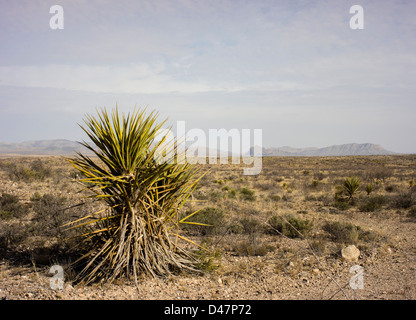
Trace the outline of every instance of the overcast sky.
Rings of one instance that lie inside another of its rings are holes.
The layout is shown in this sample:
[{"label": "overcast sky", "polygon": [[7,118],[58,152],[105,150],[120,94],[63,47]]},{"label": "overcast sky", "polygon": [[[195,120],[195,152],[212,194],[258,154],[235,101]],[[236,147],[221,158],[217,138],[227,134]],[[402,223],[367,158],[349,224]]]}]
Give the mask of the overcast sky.
[{"label": "overcast sky", "polygon": [[[416,80],[416,2],[393,0],[339,0],[318,1],[286,0],[218,1],[214,0],[188,1],[85,1],[81,0],[61,1],[0,1],[0,141],[14,142],[45,139],[62,139],[79,140],[87,138],[76,124],[81,123],[85,113],[94,114],[99,107],[113,108],[117,104],[122,111],[132,111],[135,106],[158,111],[162,120],[168,117],[170,125],[184,119],[187,129],[263,129],[263,146],[321,147],[347,143],[375,143],[395,152],[416,153]],[[350,7],[357,4],[364,8],[364,29],[350,29]],[[64,11],[64,29],[51,30],[50,19],[55,15],[49,11],[52,5],[61,5]]]}]

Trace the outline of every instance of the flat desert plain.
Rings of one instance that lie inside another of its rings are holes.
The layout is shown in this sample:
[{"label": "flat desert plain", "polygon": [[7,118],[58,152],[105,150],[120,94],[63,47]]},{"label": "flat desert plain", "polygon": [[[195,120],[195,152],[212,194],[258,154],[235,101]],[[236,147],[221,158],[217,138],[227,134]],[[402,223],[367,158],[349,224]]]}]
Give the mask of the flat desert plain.
[{"label": "flat desert plain", "polygon": [[[78,284],[73,281],[77,271],[70,266],[74,258],[66,251],[73,241],[62,229],[62,224],[97,210],[102,204],[91,202],[80,189],[77,172],[62,157],[14,156],[0,156],[0,299],[156,299],[315,299],[319,300],[340,299],[399,300],[416,299],[416,155],[390,156],[304,157],[264,157],[261,174],[253,176],[243,175],[243,164],[200,164],[201,173],[208,171],[181,211],[182,217],[200,209],[193,217],[193,221],[211,226],[183,225],[181,234],[210,250],[206,251],[187,243],[183,243],[199,257],[202,274],[183,273],[167,278],[152,278],[143,275],[137,288],[129,279],[121,279],[113,283]],[[49,272],[56,264],[64,269],[62,288],[54,288],[51,281],[57,276]],[[359,180],[359,188],[350,196],[346,191],[345,184],[352,176]]]}]

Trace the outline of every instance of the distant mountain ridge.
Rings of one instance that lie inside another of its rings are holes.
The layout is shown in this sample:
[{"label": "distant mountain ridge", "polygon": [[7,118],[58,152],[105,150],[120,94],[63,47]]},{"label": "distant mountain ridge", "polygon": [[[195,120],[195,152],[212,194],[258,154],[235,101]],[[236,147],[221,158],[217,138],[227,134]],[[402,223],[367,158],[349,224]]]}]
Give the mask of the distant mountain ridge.
[{"label": "distant mountain ridge", "polygon": [[[367,143],[362,144],[352,143],[349,144],[335,145],[327,147],[321,148],[316,148],[312,147],[306,148],[295,148],[286,146],[277,148],[262,148],[262,155],[265,156],[340,156],[363,155],[393,155],[397,153],[390,151],[385,149],[381,146],[377,144]],[[250,155],[253,151],[253,148],[250,149]]]},{"label": "distant mountain ridge", "polygon": [[0,142],[0,154],[8,154],[31,155],[29,154],[38,155],[68,155],[73,154],[77,151],[81,151],[86,152],[88,150],[77,142],[69,140],[63,139],[58,139],[54,140],[48,140],[28,141],[17,143],[12,143]]},{"label": "distant mountain ridge", "polygon": [[[306,148],[295,148],[287,146],[276,148],[262,148],[262,156],[338,156],[361,155],[393,155],[397,153],[386,150],[381,146],[376,144],[366,143],[362,144],[352,143],[350,144],[334,145],[329,147],[319,148],[310,147]],[[64,139],[57,139],[55,140],[47,140],[29,141],[18,143],[10,143],[0,142],[0,154],[37,155],[67,155],[74,154],[76,151],[81,152],[92,153],[77,142]],[[207,151],[206,155],[209,156],[211,152]],[[250,154],[252,154],[253,148],[250,149]],[[221,154],[218,151],[217,155]]]}]

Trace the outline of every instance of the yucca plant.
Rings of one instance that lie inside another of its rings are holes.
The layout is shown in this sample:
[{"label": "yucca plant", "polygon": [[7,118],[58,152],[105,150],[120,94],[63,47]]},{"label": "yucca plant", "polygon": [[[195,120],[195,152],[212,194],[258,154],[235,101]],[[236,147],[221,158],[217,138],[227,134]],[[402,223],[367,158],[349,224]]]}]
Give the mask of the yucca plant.
[{"label": "yucca plant", "polygon": [[353,202],[353,197],[356,192],[361,185],[361,180],[357,177],[346,177],[343,183],[343,188],[347,195],[349,201]]},{"label": "yucca plant", "polygon": [[144,111],[135,111],[131,114],[120,116],[117,107],[110,116],[104,108],[99,111],[97,118],[87,115],[84,121],[86,125],[79,125],[85,131],[92,143],[80,143],[95,155],[91,156],[77,152],[75,157],[66,159],[84,176],[79,181],[86,189],[93,192],[91,197],[106,203],[106,209],[86,216],[66,225],[70,229],[83,230],[79,243],[84,253],[75,263],[82,265],[82,269],[78,275],[77,280],[86,283],[102,280],[112,281],[122,276],[133,277],[137,285],[138,274],[142,273],[158,276],[166,276],[179,269],[196,271],[195,267],[198,263],[190,252],[178,243],[177,238],[188,240],[179,233],[179,223],[193,223],[186,221],[193,213],[179,221],[178,211],[190,195],[199,179],[197,169],[189,164],[178,164],[175,157],[162,162],[157,160],[161,151],[170,152],[176,157],[177,141],[167,141],[166,135],[159,141],[155,140],[166,120],[159,124],[156,123],[157,115],[154,111],[147,116]]}]

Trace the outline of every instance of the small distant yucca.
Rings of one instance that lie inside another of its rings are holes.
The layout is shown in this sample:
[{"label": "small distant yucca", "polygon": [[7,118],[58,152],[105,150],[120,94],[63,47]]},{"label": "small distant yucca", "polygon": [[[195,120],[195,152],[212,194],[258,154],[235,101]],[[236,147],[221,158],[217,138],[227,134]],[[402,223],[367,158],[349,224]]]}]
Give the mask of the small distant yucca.
[{"label": "small distant yucca", "polygon": [[105,202],[107,209],[89,215],[65,225],[70,228],[87,229],[81,236],[81,247],[87,252],[75,263],[81,263],[83,268],[77,279],[86,283],[104,279],[111,281],[122,276],[133,277],[137,283],[138,274],[142,272],[156,276],[165,276],[178,269],[194,270],[197,263],[190,253],[171,240],[171,235],[184,239],[177,231],[179,222],[190,223],[185,221],[189,216],[179,221],[178,211],[195,187],[198,180],[196,176],[197,170],[189,164],[178,164],[174,161],[159,162],[155,160],[158,151],[163,146],[169,150],[177,150],[175,141],[168,142],[166,135],[159,142],[155,139],[164,122],[156,125],[156,116],[154,112],[147,116],[143,111],[120,116],[116,107],[110,117],[105,109],[100,111],[97,118],[88,115],[85,120],[86,127],[81,126],[91,140],[91,145],[85,142],[80,143],[95,154],[93,158],[78,152],[75,158],[67,160],[84,176],[79,181],[89,190],[93,192],[92,197]]},{"label": "small distant yucca", "polygon": [[361,180],[357,177],[348,177],[347,179],[346,177],[343,183],[343,188],[345,192],[346,192],[348,196],[348,200],[353,201],[353,197],[356,192],[361,185]]}]

